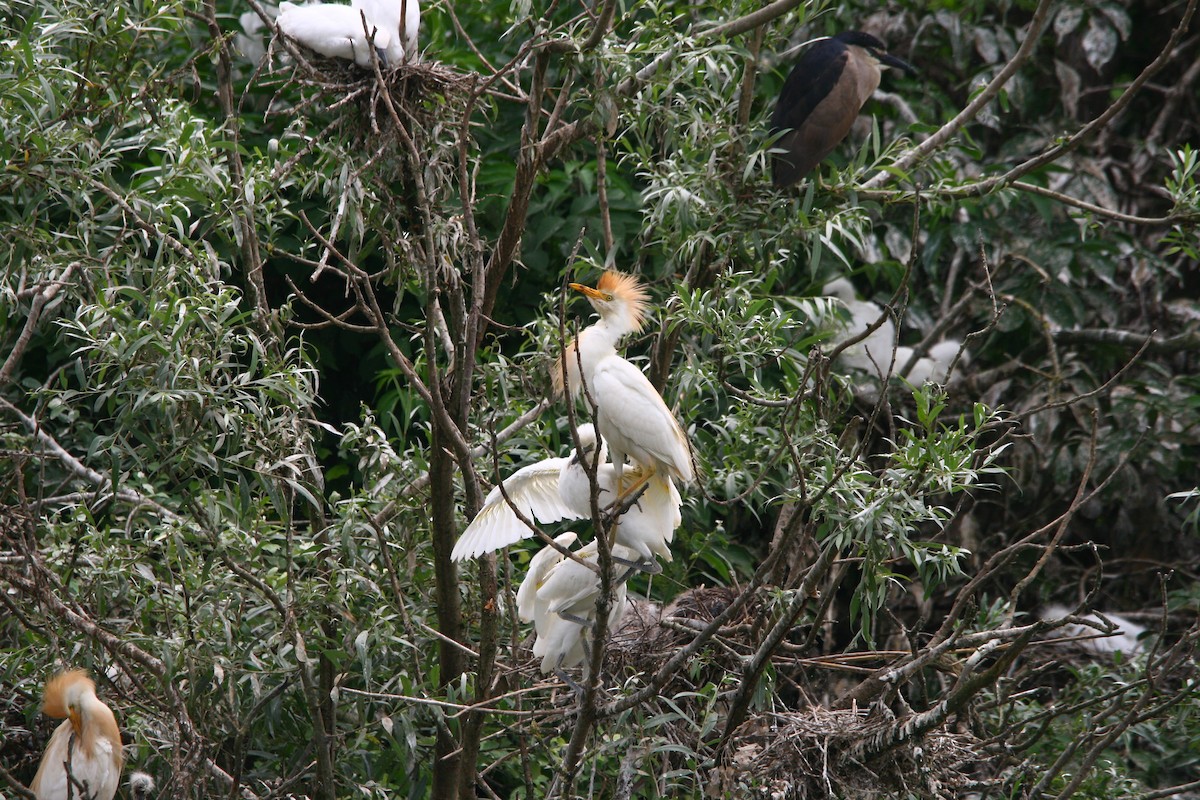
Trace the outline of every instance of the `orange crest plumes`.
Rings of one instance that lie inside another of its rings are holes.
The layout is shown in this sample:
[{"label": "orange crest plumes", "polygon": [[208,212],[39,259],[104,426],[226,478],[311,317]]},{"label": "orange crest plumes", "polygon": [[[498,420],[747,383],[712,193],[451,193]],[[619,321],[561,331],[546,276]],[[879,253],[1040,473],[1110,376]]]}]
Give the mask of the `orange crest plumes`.
[{"label": "orange crest plumes", "polygon": [[94,683],[84,670],[72,670],[57,674],[47,682],[44,695],[43,710],[48,716],[61,719],[68,716],[66,696],[68,689],[78,684],[84,684],[94,692]]},{"label": "orange crest plumes", "polygon": [[614,300],[626,303],[630,323],[633,330],[640,330],[644,321],[645,309],[649,299],[648,294],[638,278],[632,275],[613,270],[608,270],[600,278],[596,285],[597,290],[612,296]]}]

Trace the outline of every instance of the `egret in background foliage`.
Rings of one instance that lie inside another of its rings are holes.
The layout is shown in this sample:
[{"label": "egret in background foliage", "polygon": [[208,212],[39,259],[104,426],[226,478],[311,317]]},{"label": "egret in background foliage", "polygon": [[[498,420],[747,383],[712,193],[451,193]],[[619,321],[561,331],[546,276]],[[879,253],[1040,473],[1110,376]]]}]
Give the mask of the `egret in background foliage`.
[{"label": "egret in background foliage", "polygon": [[914,349],[902,346],[896,349],[895,369],[913,385],[918,386],[928,382],[943,384],[949,383],[952,376],[950,369],[957,357],[963,367],[970,362],[966,351],[959,355],[963,343],[954,339],[946,339],[929,347],[927,356],[918,358],[910,369],[904,371],[905,366],[914,354]]},{"label": "egret in background foliage", "polygon": [[616,353],[616,344],[627,334],[639,331],[643,324],[647,299],[645,290],[634,276],[610,270],[603,274],[594,288],[575,283],[569,287],[585,295],[600,317],[569,344],[555,366],[553,376],[555,394],[575,398],[583,387],[596,406],[595,426],[598,433],[609,449],[619,496],[626,491],[622,478],[626,456],[643,468],[642,481],[659,474],[690,484],[694,476],[689,445],[684,431],[651,383],[639,369]]},{"label": "egret in background foliage", "polygon": [[777,101],[771,120],[773,134],[782,133],[776,141],[772,161],[772,180],[776,188],[785,188],[805,177],[846,137],[863,106],[879,85],[882,68],[893,67],[915,72],[911,65],[886,53],[886,47],[878,38],[859,31],[847,31],[817,42],[808,49],[792,69]]},{"label": "egret in background foliage", "polygon": [[[504,493],[526,518],[544,523],[591,518],[591,485],[587,469],[595,455],[596,439],[594,425],[585,422],[577,431],[582,450],[566,458],[550,458],[521,468],[503,481],[503,493],[498,485],[492,489],[479,512],[457,541],[451,555],[452,560],[461,561],[507,546],[534,535],[534,531],[521,520],[504,497]],[[614,542],[627,548],[640,559],[640,569],[659,572],[655,556],[671,561],[669,546],[681,521],[681,498],[671,478],[665,475],[652,475],[646,481],[646,489],[614,523]],[[600,509],[610,505],[616,499],[616,468],[607,458],[602,445],[596,470]]]},{"label": "egret in background foliage", "polygon": [[842,362],[853,368],[873,373],[880,377],[887,375],[891,362],[896,339],[896,328],[890,316],[884,308],[873,302],[859,298],[853,284],[845,278],[838,278],[826,284],[823,290],[825,295],[836,298],[849,313],[850,319],[838,324],[845,331],[834,339],[835,344],[856,337],[883,318],[879,326],[861,341],[845,349],[839,357]]},{"label": "egret in background foliage", "polygon": [[297,42],[322,55],[353,61],[360,66],[369,68],[371,61],[371,42],[368,38],[369,31],[379,58],[387,64],[387,54],[392,45],[392,34],[379,23],[367,18],[365,28],[363,12],[350,6],[337,4],[296,5],[290,2],[281,2],[276,23],[281,32]]},{"label": "egret in background foliage", "polygon": [[377,39],[376,45],[385,48],[386,62],[389,66],[416,61],[418,53],[418,34],[420,18],[420,9],[419,0],[351,0],[351,6],[364,12],[370,21],[388,33],[391,42],[387,45],[380,45]]},{"label": "egret in background foliage", "polygon": [[97,697],[94,683],[83,670],[59,673],[47,682],[42,709],[49,716],[64,720],[53,733],[31,786],[37,800],[66,800],[70,799],[112,800],[118,787],[123,761],[121,736],[113,711]]},{"label": "egret in background foliage", "polygon": [[[826,284],[823,291],[825,295],[835,298],[849,313],[851,319],[837,321],[838,332],[831,341],[836,344],[858,336],[884,317],[879,327],[867,335],[863,340],[845,349],[839,357],[839,361],[849,367],[871,373],[881,379],[891,375],[901,376],[917,387],[929,381],[941,384],[948,383],[952,376],[950,370],[957,356],[961,365],[969,364],[969,354],[962,352],[962,343],[954,339],[946,339],[928,347],[927,356],[917,358],[911,367],[906,368],[915,353],[912,347],[896,346],[896,327],[884,308],[873,302],[859,298],[853,285],[846,278],[838,278]],[[869,390],[863,397],[873,402],[879,395]]]}]

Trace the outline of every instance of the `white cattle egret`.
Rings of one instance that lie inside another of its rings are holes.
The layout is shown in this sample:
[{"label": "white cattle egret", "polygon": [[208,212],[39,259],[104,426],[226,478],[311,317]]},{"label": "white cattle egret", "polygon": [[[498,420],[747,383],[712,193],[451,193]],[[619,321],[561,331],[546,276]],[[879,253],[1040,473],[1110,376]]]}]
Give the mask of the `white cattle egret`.
[{"label": "white cattle egret", "polygon": [[370,21],[387,31],[391,40],[386,49],[386,60],[389,66],[414,62],[418,54],[418,33],[420,17],[420,9],[419,0],[351,0],[352,7],[363,11]]},{"label": "white cattle egret", "polygon": [[276,22],[281,32],[297,42],[322,55],[350,60],[363,67],[371,66],[370,45],[366,31],[371,32],[375,48],[380,58],[386,62],[388,51],[392,43],[392,36],[388,30],[368,17],[365,29],[362,11],[346,5],[334,4],[322,4],[299,6],[289,2],[281,2]]},{"label": "white cattle egret", "polygon": [[[591,518],[591,483],[587,473],[597,443],[593,424],[585,423],[577,431],[583,454],[574,453],[568,458],[550,458],[521,468],[503,481],[503,493],[498,485],[491,490],[483,506],[456,543],[451,555],[452,560],[462,561],[512,544],[535,535],[504,499],[504,493],[526,518],[544,523]],[[669,545],[681,521],[681,498],[671,478],[654,474],[646,482],[646,490],[614,523],[614,540],[638,555],[646,571],[656,571],[655,555],[671,561]],[[597,465],[598,503],[602,509],[616,499],[616,467],[607,461],[602,447]]]},{"label": "white cattle egret", "polygon": [[[880,377],[887,375],[889,367],[892,363],[893,348],[895,343],[895,327],[890,317],[885,318],[881,325],[862,341],[850,346],[840,354],[840,360],[852,368],[870,372]],[[835,344],[857,336],[878,321],[885,312],[879,305],[859,298],[852,284],[844,278],[839,278],[825,285],[824,294],[838,299],[850,314],[850,319],[841,323],[842,332],[833,339]],[[898,365],[902,367],[904,362],[897,360]]]},{"label": "white cattle egret", "polygon": [[[596,616],[596,604],[601,590],[599,574],[588,566],[567,558],[554,548],[547,546],[538,552],[531,561],[529,571],[518,592],[517,602],[518,614],[523,620],[534,622],[536,636],[532,654],[541,658],[541,670],[544,674],[584,663],[586,675],[588,649],[592,640]],[[613,600],[608,613],[608,630],[612,629],[619,621],[627,605],[627,594],[624,582],[616,581]],[[594,540],[574,553],[587,564],[598,566],[598,544]],[[628,559],[635,554],[618,543],[613,547],[612,554],[615,559]],[[575,533],[565,533],[554,540],[566,548],[575,540]]]},{"label": "white cattle egret", "polygon": [[[1088,612],[1077,616],[1093,623],[1096,627],[1080,624],[1068,623],[1056,631],[1064,636],[1081,637],[1080,643],[1086,649],[1099,654],[1109,654],[1120,652],[1127,656],[1135,656],[1141,653],[1143,649],[1140,639],[1146,632],[1146,628],[1118,614],[1107,612]],[[1045,621],[1058,621],[1074,612],[1061,605],[1050,605],[1039,611],[1038,616]],[[1112,633],[1105,635],[1102,630],[1108,627],[1108,622],[1116,627]]]},{"label": "white cattle egret", "polygon": [[[538,551],[531,559],[526,576],[518,589],[516,598],[518,615],[522,620],[531,621],[536,617],[538,608],[536,594],[537,590],[545,581],[548,571],[565,557],[555,548],[548,545]],[[568,548],[577,540],[577,534],[567,531],[554,538],[555,543],[564,548]]]},{"label": "white cattle egret", "polygon": [[573,399],[584,385],[596,407],[596,429],[610,451],[618,490],[625,491],[621,481],[626,456],[645,469],[644,478],[660,472],[688,484],[694,477],[689,446],[685,433],[654,387],[641,371],[616,353],[615,346],[623,336],[642,329],[647,294],[636,278],[616,271],[606,271],[594,288],[575,283],[569,287],[584,294],[601,318],[582,331],[576,340],[570,343],[556,365],[552,376],[556,395],[564,394],[563,377],[566,371],[566,394]]},{"label": "white cattle egret", "polygon": [[[235,34],[235,49],[243,55],[248,61],[259,62],[265,54],[266,48],[263,42],[261,32],[267,25],[255,11],[248,11],[241,14],[238,18],[242,32]],[[265,13],[273,19],[278,15],[278,9],[264,4],[263,9]]]},{"label": "white cattle egret", "polygon": [[64,719],[52,735],[31,787],[38,800],[67,800],[71,798],[89,798],[93,800],[112,800],[118,787],[123,760],[121,736],[114,714],[96,695],[94,683],[83,670],[59,673],[47,682],[42,710],[51,717]]},{"label": "white cattle egret", "polygon": [[[901,372],[912,356],[914,351],[910,348],[901,346],[896,351],[895,370],[912,384],[918,386],[930,381],[941,384],[947,383],[951,377],[950,368],[961,348],[961,343],[950,338],[931,346],[928,351],[928,356],[919,358],[907,372]],[[960,363],[967,363],[967,357],[965,353],[959,359]]]}]

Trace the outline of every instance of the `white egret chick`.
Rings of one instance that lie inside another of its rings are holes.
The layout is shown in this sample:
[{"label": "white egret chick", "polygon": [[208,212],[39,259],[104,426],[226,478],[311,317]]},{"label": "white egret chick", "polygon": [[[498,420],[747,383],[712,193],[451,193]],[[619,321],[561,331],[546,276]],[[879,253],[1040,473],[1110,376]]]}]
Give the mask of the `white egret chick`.
[{"label": "white egret chick", "polygon": [[[1081,645],[1086,649],[1099,654],[1111,654],[1119,652],[1127,656],[1136,656],[1144,650],[1140,640],[1146,633],[1146,628],[1118,614],[1110,612],[1086,612],[1078,615],[1095,624],[1097,628],[1081,624],[1070,623],[1059,629],[1057,634],[1068,637],[1081,637]],[[1043,620],[1058,621],[1074,612],[1062,605],[1053,604],[1039,611],[1037,615]],[[1106,636],[1100,629],[1107,628],[1107,622],[1117,627],[1114,631]]]},{"label": "white egret chick", "polygon": [[351,6],[364,12],[369,20],[387,32],[390,38],[390,44],[385,47],[387,65],[392,66],[399,64],[416,62],[418,55],[418,34],[420,18],[420,7],[419,0],[351,0]]},{"label": "white egret chick", "polygon": [[300,6],[286,1],[280,3],[279,12],[276,22],[280,31],[300,44],[322,55],[353,61],[360,66],[369,68],[371,61],[371,45],[367,35],[368,30],[380,59],[386,62],[388,50],[392,42],[392,37],[388,30],[369,18],[364,29],[363,13],[358,9],[339,4],[321,4]]},{"label": "white egret chick", "polygon": [[[555,548],[548,545],[541,549],[531,558],[527,573],[518,590],[516,598],[518,615],[522,620],[533,621],[538,614],[537,591],[544,582],[550,569],[565,557]],[[567,549],[578,539],[574,532],[563,532],[553,540],[562,547]]]},{"label": "white egret chick", "polygon": [[123,752],[120,732],[113,711],[97,697],[94,683],[83,670],[75,670],[58,674],[47,681],[42,709],[48,716],[64,719],[52,735],[31,786],[37,800],[62,800],[85,797],[95,800],[112,800],[118,787],[123,762]]},{"label": "white egret chick", "polygon": [[[586,674],[589,648],[592,640],[596,614],[596,604],[601,590],[599,574],[589,567],[565,557],[554,548],[547,546],[534,556],[529,571],[518,592],[518,612],[522,620],[534,622],[536,637],[532,653],[541,659],[541,670],[543,674],[584,664]],[[619,621],[627,605],[627,592],[624,582],[618,581],[614,587],[614,595],[608,616],[608,630],[612,629]],[[574,554],[588,564],[598,565],[598,544],[593,540]],[[635,554],[618,543],[611,552],[615,559],[628,559]],[[574,541],[575,535],[567,533],[555,538],[556,543],[567,546]]]},{"label": "white egret chick", "polygon": [[[596,439],[594,425],[585,422],[577,431],[583,454],[574,453],[569,458],[551,458],[521,468],[503,481],[504,492],[525,517],[544,523],[591,518],[591,484],[586,470],[595,453]],[[683,501],[669,476],[655,474],[646,481],[646,491],[614,522],[616,543],[627,547],[641,559],[641,568],[646,571],[658,571],[655,556],[671,561],[669,545],[682,520],[680,510]],[[461,561],[507,546],[534,535],[534,531],[524,524],[505,500],[500,488],[494,486],[480,510],[456,543],[451,555],[452,560]],[[596,473],[599,492],[598,503],[603,509],[616,499],[616,468],[606,460],[605,449],[601,447]]]},{"label": "white egret chick", "polygon": [[[576,340],[569,344],[556,365],[552,376],[556,395],[566,394],[573,399],[584,386],[597,407],[595,423],[598,433],[609,448],[619,492],[623,492],[622,475],[626,456],[644,468],[643,480],[656,472],[690,484],[694,476],[689,445],[684,431],[651,383],[639,369],[616,353],[615,346],[625,335],[641,330],[647,298],[645,290],[634,276],[610,270],[601,277],[595,288],[573,283],[569,287],[584,294],[599,315],[599,320],[581,332]],[[565,366],[566,386],[562,386]]]}]

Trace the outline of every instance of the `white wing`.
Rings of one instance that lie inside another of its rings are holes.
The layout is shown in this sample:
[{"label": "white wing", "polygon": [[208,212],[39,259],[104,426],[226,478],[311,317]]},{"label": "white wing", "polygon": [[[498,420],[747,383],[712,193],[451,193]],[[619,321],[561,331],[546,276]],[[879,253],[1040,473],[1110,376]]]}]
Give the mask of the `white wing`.
[{"label": "white wing", "polygon": [[693,474],[689,450],[684,432],[658,393],[642,372],[620,356],[609,356],[597,363],[591,389],[597,399],[599,410],[597,425],[601,436],[612,451],[624,453],[648,468],[651,460],[660,463],[674,476],[686,483],[692,482]]},{"label": "white wing", "polygon": [[[548,459],[523,467],[503,481],[504,492],[526,518],[543,523],[580,518],[561,498],[558,489],[560,472],[570,459],[558,457]],[[460,537],[451,554],[452,561],[460,561],[502,548],[534,535],[533,531],[521,521],[505,499],[499,487],[494,487],[488,495],[482,508]]]},{"label": "white wing", "polygon": [[[537,552],[530,561],[529,569],[518,590],[516,599],[518,615],[524,621],[533,621],[545,617],[545,603],[540,600],[537,595],[547,578],[549,573],[564,557],[557,549],[547,545]],[[577,538],[576,534],[568,531],[555,537],[555,542],[565,548],[569,548]]]},{"label": "white wing", "polygon": [[[334,4],[323,4],[307,6],[297,6],[290,3],[282,3],[277,23],[282,32],[296,41],[322,55],[352,60],[361,66],[370,65],[370,51],[360,11],[349,6]],[[375,27],[379,24],[368,20],[368,27],[372,29],[375,48],[386,51],[391,44],[392,36],[385,28]]]}]

